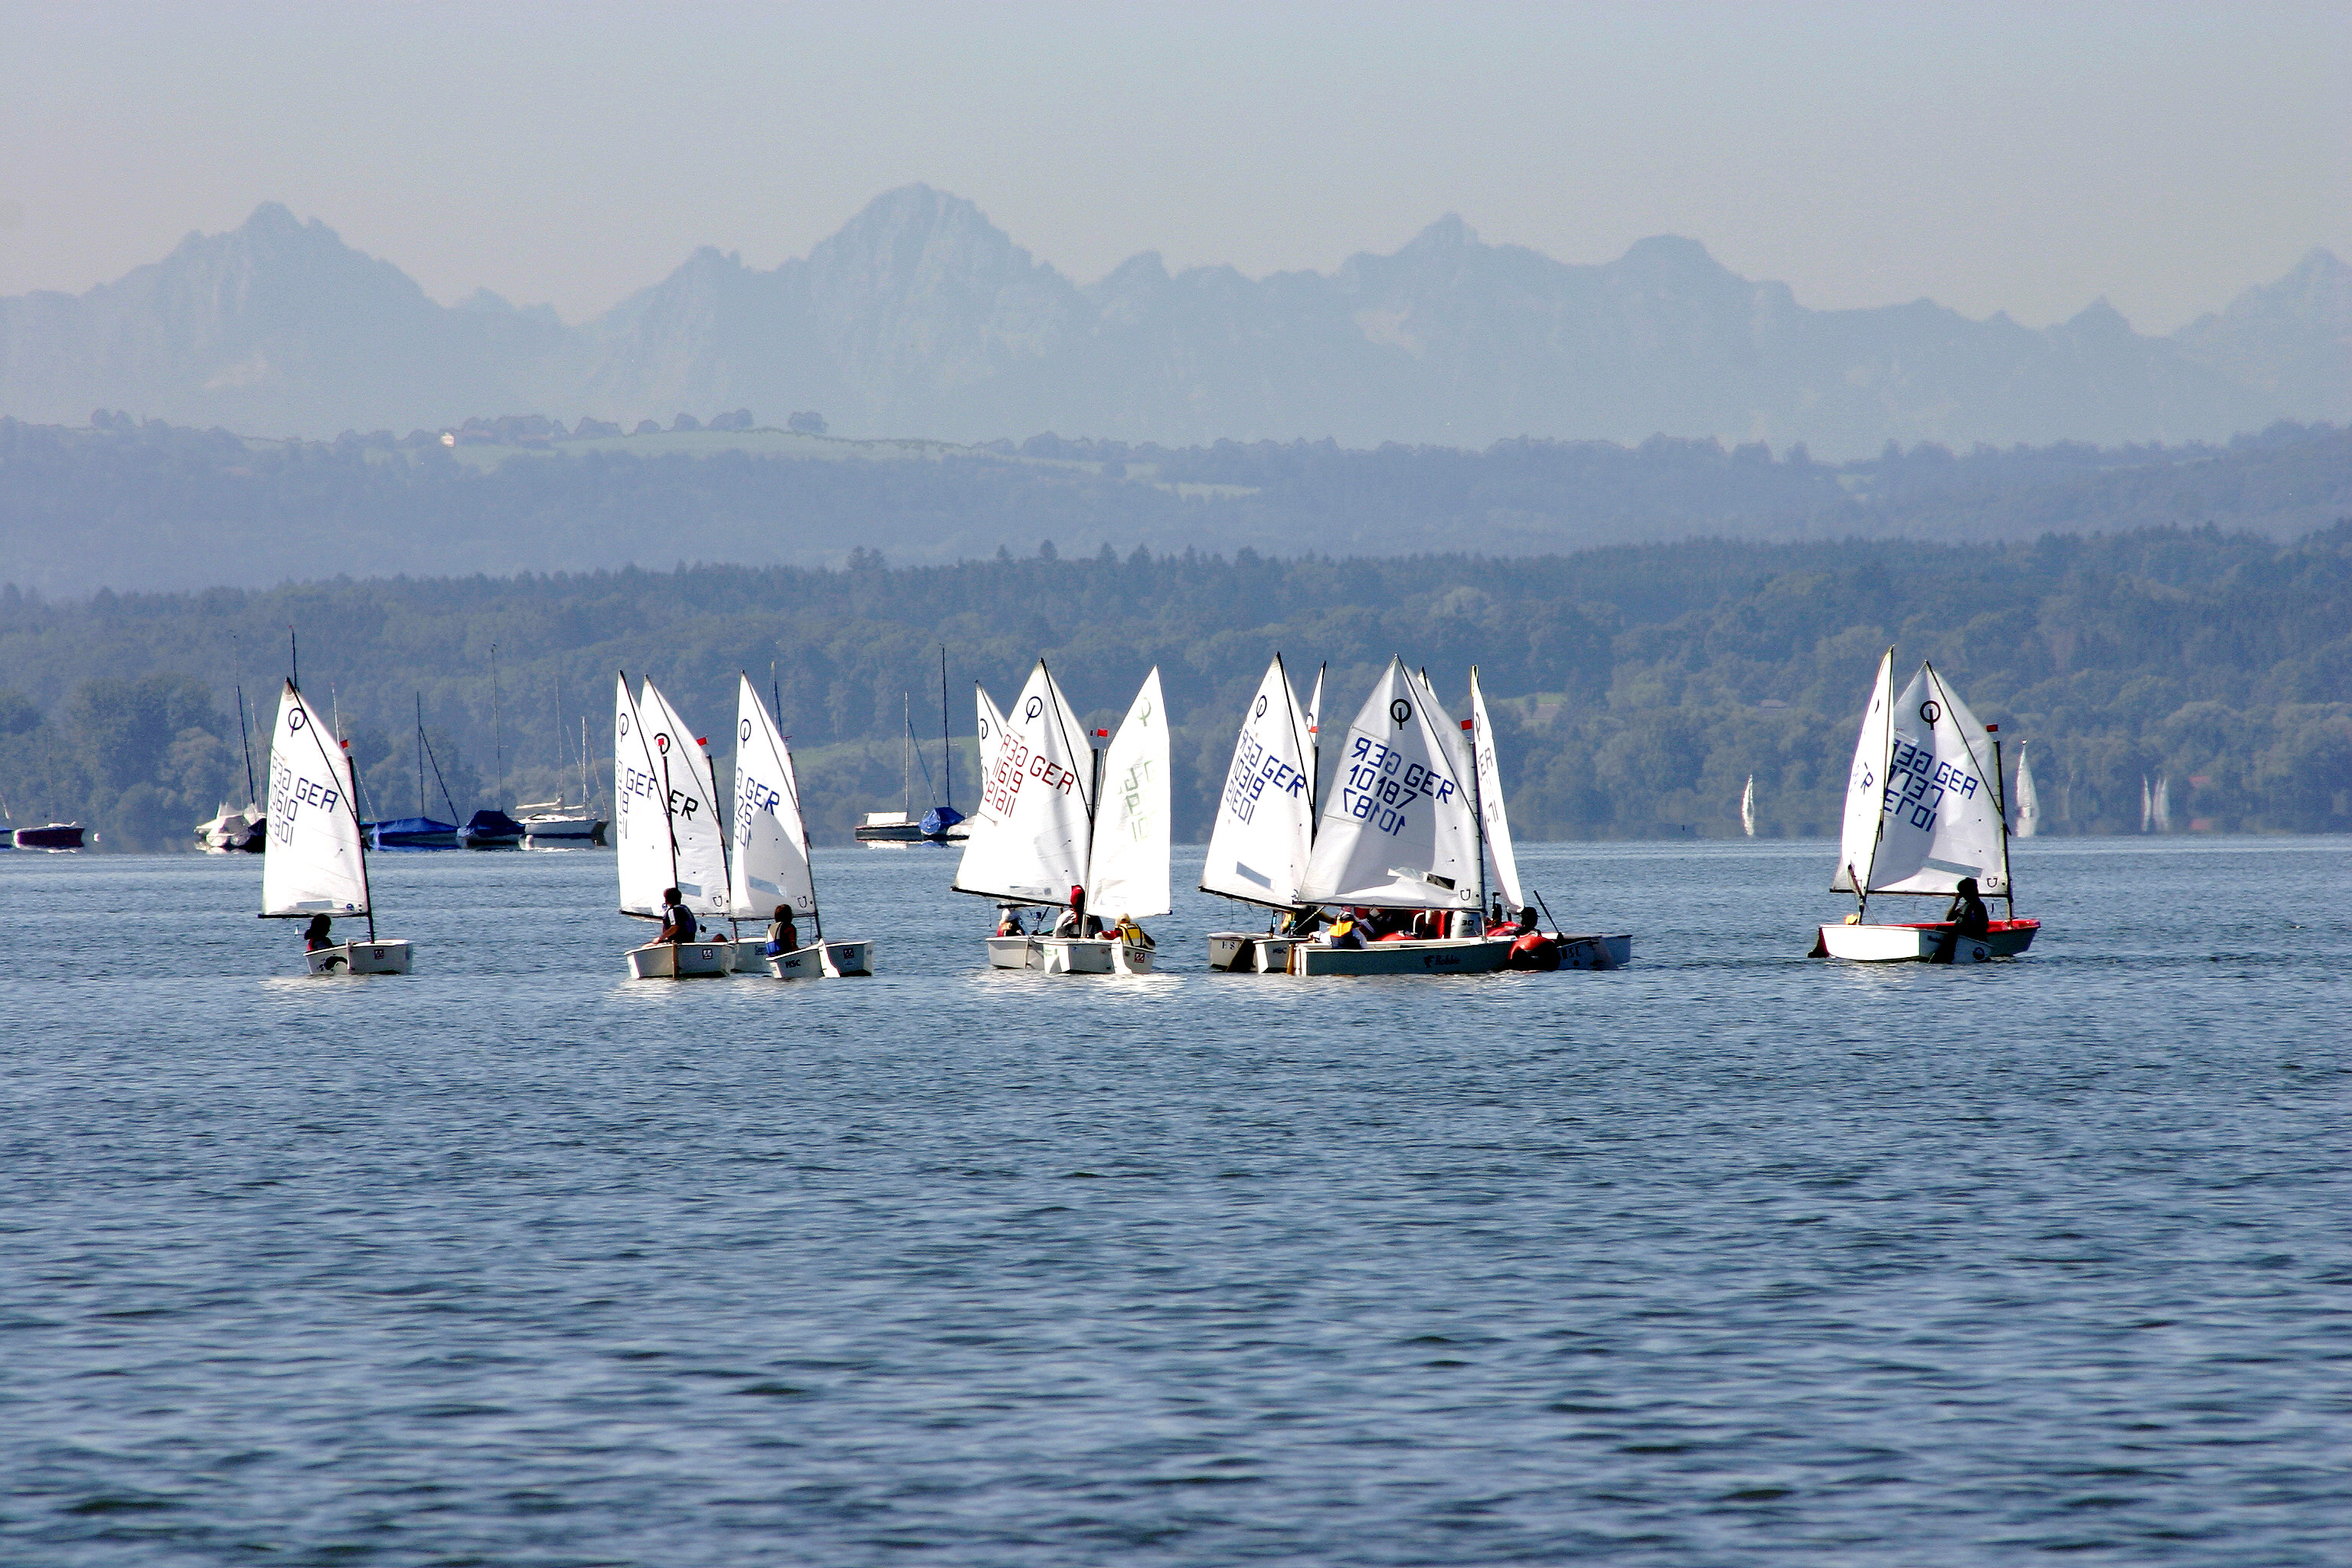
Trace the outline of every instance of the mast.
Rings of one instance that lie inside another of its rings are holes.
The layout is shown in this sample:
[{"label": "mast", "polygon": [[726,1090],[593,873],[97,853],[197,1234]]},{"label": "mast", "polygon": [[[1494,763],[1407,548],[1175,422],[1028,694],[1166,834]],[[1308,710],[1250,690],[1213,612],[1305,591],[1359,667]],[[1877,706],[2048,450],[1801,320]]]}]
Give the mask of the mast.
[{"label": "mast", "polygon": [[[2001,744],[1996,736],[1992,742],[1994,763],[1993,784],[2000,810],[2003,895],[2008,920],[2014,921],[2013,880],[2011,873],[2008,789],[2002,769]],[[1997,733],[1998,725],[1988,725],[1988,733]]]},{"label": "mast", "polygon": [[421,716],[421,691],[415,693],[417,788],[417,811],[420,818],[427,816],[425,805],[424,738]]},{"label": "mast", "polygon": [[946,650],[942,643],[940,649],[942,734],[945,805],[950,811],[953,811],[952,764],[952,747],[950,727]]},{"label": "mast", "polygon": [[902,818],[911,818],[911,735],[910,694],[902,689]]},{"label": "mast", "polygon": [[239,713],[240,737],[248,784],[248,806],[258,798],[251,754],[249,737],[246,718],[246,705],[242,691],[241,674],[241,646],[233,636],[233,668],[235,674],[236,700]]},{"label": "mast", "polygon": [[589,749],[586,717],[584,710],[581,726],[582,742],[580,753],[583,782],[583,813],[590,817],[592,829],[595,826],[593,820],[589,770]]},{"label": "mast", "polygon": [[[1475,727],[1477,704],[1475,699],[1472,705],[1473,718],[1465,721],[1464,727],[1471,731],[1470,761],[1472,808],[1476,837],[1476,858],[1478,872],[1478,908],[1481,928],[1491,905],[1486,870],[1487,841],[1484,819],[1483,796],[1476,752],[1486,739]],[[1474,664],[1471,673],[1472,691],[1476,694],[1478,668]]]},{"label": "mast", "polygon": [[496,780],[496,793],[494,796],[494,808],[501,810],[504,796],[502,755],[499,723],[499,704],[497,663],[497,646],[494,642],[490,647],[490,659],[493,689],[492,692],[494,750],[494,769]]}]

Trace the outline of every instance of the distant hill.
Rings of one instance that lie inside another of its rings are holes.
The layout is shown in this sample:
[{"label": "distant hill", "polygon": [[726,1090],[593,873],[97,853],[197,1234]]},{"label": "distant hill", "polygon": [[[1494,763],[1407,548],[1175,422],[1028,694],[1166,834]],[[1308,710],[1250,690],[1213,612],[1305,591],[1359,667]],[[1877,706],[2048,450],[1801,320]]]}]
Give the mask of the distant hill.
[{"label": "distant hill", "polygon": [[625,422],[750,406],[777,423],[788,411],[821,411],[842,435],[977,441],[1040,432],[1173,445],[1267,438],[1479,447],[1518,437],[1636,442],[1654,434],[1809,447],[1838,459],[1910,444],[2210,441],[2278,421],[2352,419],[2352,268],[2326,252],[2168,339],[2141,336],[2103,302],[2047,331],[1967,318],[1927,301],[1868,310],[1808,310],[1783,284],[1738,278],[1688,238],[1652,237],[1604,266],[1567,266],[1524,247],[1489,245],[1449,216],[1391,256],[1357,255],[1335,270],[1249,279],[1227,267],[1171,273],[1150,253],[1083,287],[1017,246],[970,202],[917,184],[886,194],[808,255],[763,272],[709,248],[597,321],[575,327],[486,294],[444,308],[399,271],[272,203],[231,234],[190,237],[166,258],[79,296],[46,292],[0,300],[0,411],[34,423],[77,423],[100,405],[177,423],[278,436],[428,427],[499,410]]},{"label": "distant hill", "polygon": [[1484,450],[1272,442],[1174,448],[1042,437],[979,447],[916,441],[862,442],[763,428],[559,437],[537,417],[475,421],[452,436],[272,443],[102,413],[102,428],[39,427],[0,417],[0,579],[48,595],[206,585],[262,586],[293,578],[667,568],[679,562],[837,566],[876,553],[898,565],[1056,553],[1401,556],[1459,551],[1505,557],[1703,537],[1756,540],[1897,538],[1968,542],[2117,532],[2154,525],[2215,525],[2286,539],[2352,516],[2352,431],[2285,426],[2221,447],[2053,447],[1959,453],[1927,444],[1832,466],[1764,447],[1654,437],[1640,445],[1508,441]]}]

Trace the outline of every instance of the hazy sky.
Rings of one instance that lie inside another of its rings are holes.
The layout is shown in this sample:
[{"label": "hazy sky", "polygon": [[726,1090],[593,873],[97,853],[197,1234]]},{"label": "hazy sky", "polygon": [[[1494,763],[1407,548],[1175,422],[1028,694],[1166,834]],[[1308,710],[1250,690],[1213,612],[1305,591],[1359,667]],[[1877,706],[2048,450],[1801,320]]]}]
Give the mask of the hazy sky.
[{"label": "hazy sky", "polygon": [[2352,259],[2352,5],[543,5],[0,4],[0,292],[85,288],[160,257],[187,231],[229,228],[272,198],[398,265],[445,301],[483,287],[578,318],[603,310],[710,243],[763,267],[807,251],[884,188],[919,180],[973,199],[1017,242],[1082,282],[1149,248],[1182,266],[1328,269],[1355,250],[1390,251],[1449,210],[1482,234],[1577,263],[1605,260],[1656,232],[1693,236],[1737,272],[1787,281],[1810,307],[1870,306],[1928,296],[1967,312],[2047,324],[2104,293],[2143,331],[2165,331],[2286,269],[2315,244]]}]

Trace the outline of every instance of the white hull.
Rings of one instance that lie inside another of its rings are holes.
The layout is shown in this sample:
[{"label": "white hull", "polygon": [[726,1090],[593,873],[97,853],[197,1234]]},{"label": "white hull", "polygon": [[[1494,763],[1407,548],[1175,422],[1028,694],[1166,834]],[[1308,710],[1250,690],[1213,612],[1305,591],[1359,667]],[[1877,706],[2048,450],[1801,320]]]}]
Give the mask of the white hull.
[{"label": "white hull", "polygon": [[1633,943],[1630,933],[1582,933],[1573,934],[1555,933],[1555,939],[1559,944],[1560,968],[1602,970],[1623,967],[1631,963]]},{"label": "white hull", "polygon": [[[1931,962],[1938,954],[1948,928],[1932,924],[1843,924],[1821,926],[1812,954],[1864,963]],[[1955,947],[1952,961],[1958,964],[2018,956],[2028,949],[2039,929],[2039,921],[1997,921],[1985,938],[1961,940]]]},{"label": "white hull", "polygon": [[629,950],[627,956],[631,977],[638,980],[725,976],[733,970],[737,944],[723,940],[675,943],[655,942]]},{"label": "white hull", "polygon": [[830,942],[803,947],[781,955],[770,956],[764,952],[765,942],[746,941],[737,943],[736,973],[750,975],[765,975],[782,980],[825,978],[827,959],[836,975],[843,977],[871,976],[874,943],[870,941]]},{"label": "white hull", "polygon": [[1106,974],[1118,973],[1143,974],[1154,972],[1154,949],[1106,938],[1083,939],[1029,936],[987,938],[990,966],[1002,969],[1025,969],[1049,973]]},{"label": "white hull", "polygon": [[1289,952],[1303,939],[1258,933],[1214,932],[1208,936],[1210,969],[1228,973],[1279,973],[1287,972]]},{"label": "white hull", "polygon": [[353,942],[308,952],[305,955],[308,972],[312,974],[404,974],[411,971],[411,945],[405,939],[373,942]]}]

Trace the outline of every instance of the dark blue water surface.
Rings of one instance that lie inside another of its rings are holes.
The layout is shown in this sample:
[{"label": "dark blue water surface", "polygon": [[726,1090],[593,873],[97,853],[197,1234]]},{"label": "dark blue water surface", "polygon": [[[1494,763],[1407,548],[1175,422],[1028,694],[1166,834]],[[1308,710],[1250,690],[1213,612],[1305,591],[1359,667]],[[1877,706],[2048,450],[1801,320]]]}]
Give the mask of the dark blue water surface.
[{"label": "dark blue water surface", "polygon": [[872,981],[626,983],[608,854],[379,857],[383,931],[417,943],[408,978],[303,980],[292,926],[254,920],[259,866],[240,858],[0,856],[0,1559],[11,1563],[1453,1563],[1592,1560],[1634,1564],[2269,1563],[2352,1563],[2352,842],[2169,839],[2022,844],[2017,874],[2046,933],[2023,962],[1947,969],[1805,961],[1811,921],[1838,916],[1826,845],[1532,847],[1530,872],[1567,923],[1636,933],[1627,973],[1311,983],[1207,974],[1201,940],[1232,908],[1188,892],[1158,930],[1168,972],[1131,981],[992,973],[982,967],[986,904],[945,893],[952,857],[930,848],[822,856],[835,932],[882,941]]}]

